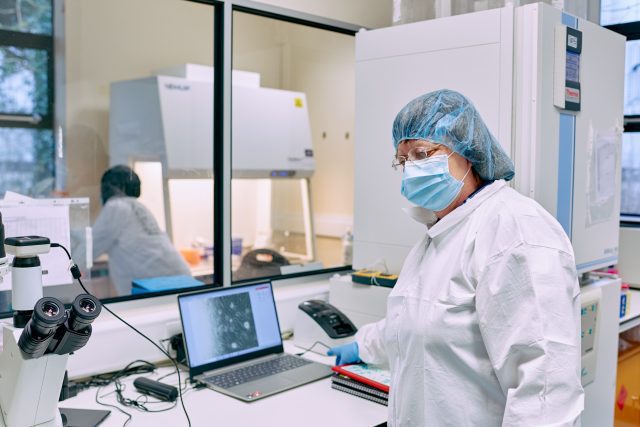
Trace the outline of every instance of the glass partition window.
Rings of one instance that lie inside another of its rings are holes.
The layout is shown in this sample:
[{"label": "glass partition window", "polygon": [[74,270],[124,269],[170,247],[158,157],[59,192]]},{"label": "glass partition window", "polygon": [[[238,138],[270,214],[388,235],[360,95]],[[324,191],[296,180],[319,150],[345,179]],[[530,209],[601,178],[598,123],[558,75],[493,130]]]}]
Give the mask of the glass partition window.
[{"label": "glass partition window", "polygon": [[622,215],[629,215],[640,216],[640,133],[623,133],[622,158],[622,182],[621,211]]},{"label": "glass partition window", "polygon": [[214,6],[182,0],[65,0],[65,52],[66,77],[63,89],[66,100],[66,125],[64,143],[65,195],[90,198],[93,234],[91,289],[107,289],[110,297],[186,288],[213,282],[213,94]]},{"label": "glass partition window", "polygon": [[625,80],[625,98],[624,115],[640,115],[640,40],[636,40],[627,42],[626,49]]},{"label": "glass partition window", "polygon": [[353,218],[353,153],[355,40],[352,36],[236,11],[233,16],[233,56],[232,129],[232,268],[234,281],[292,273],[304,270],[343,266],[351,263],[348,247]]},{"label": "glass partition window", "polygon": [[[0,212],[6,215],[12,235],[44,235],[68,246],[80,266],[88,289],[100,298],[126,297],[224,282],[222,277],[214,277],[214,233],[227,225],[214,216],[214,183],[214,153],[228,153],[226,144],[215,145],[231,127],[232,182],[218,182],[216,201],[231,191],[231,211],[231,229],[219,234],[231,237],[231,257],[218,255],[217,262],[231,260],[234,281],[349,265],[353,208],[353,155],[355,39],[352,35],[237,11],[233,15],[231,124],[213,107],[225,105],[222,93],[214,93],[214,49],[225,45],[215,38],[214,14],[223,11],[215,1],[163,0],[0,0],[0,200]],[[45,283],[45,294],[69,302],[80,290],[63,274]],[[8,312],[9,280],[0,285],[0,312]],[[226,52],[217,52],[216,61],[222,62]],[[222,126],[214,130],[214,117]],[[355,31],[348,26],[338,31]],[[216,162],[216,173],[223,172]]]},{"label": "glass partition window", "polygon": [[640,3],[636,0],[601,0],[601,25],[610,25],[634,22],[635,21],[640,21]]},{"label": "glass partition window", "polygon": [[30,196],[45,196],[50,194],[54,187],[54,178],[53,95],[53,37],[52,2],[45,0],[34,2],[14,0],[2,0],[0,4],[0,151],[0,198],[9,190]]},{"label": "glass partition window", "polygon": [[640,43],[638,31],[640,20],[640,2],[633,0],[601,0],[601,24],[627,37],[624,86],[625,92],[624,98],[625,132],[622,139],[622,151],[621,155],[622,173],[621,204],[621,214],[624,221],[640,222],[640,125],[637,120],[640,115]]},{"label": "glass partition window", "polygon": [[[182,0],[64,0],[64,8],[50,0],[0,0],[0,200],[0,208],[8,235],[43,235],[68,247],[82,270],[88,289],[102,299],[194,287],[213,283],[213,112],[214,5]],[[46,275],[44,293],[69,303],[79,291],[67,273]],[[63,252],[55,249],[40,258],[44,269],[54,272],[69,265]],[[9,311],[11,279],[0,284],[0,312]],[[54,22],[61,22],[54,52]],[[53,69],[64,73],[53,78]],[[58,59],[64,66],[53,67]]]}]

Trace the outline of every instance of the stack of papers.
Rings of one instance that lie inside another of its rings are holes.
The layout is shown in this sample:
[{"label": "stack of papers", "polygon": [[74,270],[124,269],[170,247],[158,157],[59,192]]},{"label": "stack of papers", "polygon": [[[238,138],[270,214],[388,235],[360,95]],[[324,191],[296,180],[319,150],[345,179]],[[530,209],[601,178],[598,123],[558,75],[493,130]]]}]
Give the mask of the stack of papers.
[{"label": "stack of papers", "polygon": [[[32,236],[40,236],[49,238],[51,242],[59,243],[71,251],[69,204],[57,204],[54,199],[34,199],[8,191],[0,204],[0,211],[5,229],[5,237]],[[44,274],[42,278],[44,286],[64,285],[72,283],[72,277],[69,269],[70,263],[64,251],[56,248],[45,254],[39,256]],[[0,285],[0,290],[7,290],[11,288],[11,273],[8,273]],[[13,257],[9,254],[10,262]]]},{"label": "stack of papers", "polygon": [[335,372],[332,378],[331,388],[347,393],[381,404],[387,406],[388,400],[390,377],[389,371],[372,365],[362,364],[356,364],[352,365],[345,365],[332,368]]}]

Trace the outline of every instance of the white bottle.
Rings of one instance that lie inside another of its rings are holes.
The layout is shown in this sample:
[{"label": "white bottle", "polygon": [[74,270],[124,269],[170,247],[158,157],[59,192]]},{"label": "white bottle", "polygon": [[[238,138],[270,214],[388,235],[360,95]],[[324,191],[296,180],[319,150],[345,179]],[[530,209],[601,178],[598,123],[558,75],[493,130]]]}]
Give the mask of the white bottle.
[{"label": "white bottle", "polygon": [[343,265],[352,265],[353,255],[353,235],[350,228],[345,233],[342,237],[342,259]]}]

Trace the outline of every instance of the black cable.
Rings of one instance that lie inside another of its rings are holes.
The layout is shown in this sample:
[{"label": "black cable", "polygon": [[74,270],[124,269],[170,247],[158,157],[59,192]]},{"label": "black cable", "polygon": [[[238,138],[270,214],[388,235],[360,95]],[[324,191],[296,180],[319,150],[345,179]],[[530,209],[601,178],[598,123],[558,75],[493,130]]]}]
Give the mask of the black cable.
[{"label": "black cable", "polygon": [[[184,382],[183,390],[186,391],[190,385],[192,386],[191,390],[198,388],[197,386],[201,383],[189,383],[189,379],[187,377]],[[176,373],[177,372],[173,371],[171,372],[166,374],[160,377],[155,379],[156,381],[160,381]],[[178,385],[181,386],[180,382]]]},{"label": "black cable", "polygon": [[[70,387],[74,387],[79,391],[94,387],[101,387],[109,385],[117,379],[126,377],[132,375],[154,372],[157,368],[155,364],[142,360],[136,360],[127,365],[119,371],[112,373],[101,374],[95,375],[86,380],[74,381],[70,381]],[[132,366],[137,363],[141,363],[143,365],[136,366]]]},{"label": "black cable", "polygon": [[[106,310],[113,316],[126,325],[149,342],[164,354],[174,365],[177,373],[179,384],[182,384],[178,363],[160,346],[148,337],[126,321],[115,313],[103,303],[102,307]],[[70,270],[73,276],[78,282],[85,293],[92,295],[82,283],[80,269],[73,261],[69,252],[63,245],[56,243],[51,243],[51,247],[58,247],[64,250],[72,264]],[[182,387],[178,387],[179,396],[183,410],[187,419],[189,427],[191,426],[190,418],[186,409],[182,396]]]},{"label": "black cable", "polygon": [[[172,409],[177,406],[177,401],[175,401],[168,407],[156,410],[150,409],[145,405],[149,404],[162,403],[168,403],[164,401],[157,401],[149,402],[148,396],[143,394],[139,394],[135,399],[131,399],[124,396],[123,392],[126,390],[126,387],[119,379],[115,381],[115,387],[116,399],[118,402],[120,404],[127,407],[133,407],[141,411],[150,413],[157,412],[164,412]],[[144,402],[140,402],[141,398],[145,400]]]},{"label": "black cable", "polygon": [[127,416],[127,420],[124,422],[123,427],[124,427],[131,421],[132,417],[132,415],[124,410],[118,406],[102,402],[99,399],[99,393],[102,387],[98,387],[96,390],[95,399],[96,403],[103,406],[108,407],[114,408]]},{"label": "black cable", "polygon": [[[82,389],[96,387],[95,402],[102,406],[113,408],[124,414],[127,418],[123,425],[125,427],[132,419],[132,415],[118,406],[113,405],[99,400],[101,390],[104,387],[119,379],[132,375],[153,372],[156,368],[155,364],[142,360],[135,360],[127,365],[119,371],[112,373],[95,375],[87,381],[80,381],[75,384]],[[143,364],[139,366],[132,366],[137,363]]]},{"label": "black cable", "polygon": [[[160,409],[151,409],[146,405],[166,404],[166,401],[149,401],[148,395],[142,394],[138,395],[135,399],[126,398],[122,392],[127,388],[121,383],[121,379],[132,375],[136,375],[153,372],[157,369],[156,365],[150,362],[142,360],[137,360],[130,363],[120,370],[114,373],[100,374],[91,377],[84,381],[77,381],[74,385],[80,389],[84,389],[93,387],[97,387],[95,399],[96,403],[106,407],[111,407],[116,409],[127,416],[127,419],[123,425],[125,427],[132,418],[131,414],[118,407],[99,400],[99,398],[114,393],[119,404],[126,407],[133,407],[138,410],[151,413],[160,412],[165,412],[173,409],[178,405],[176,400],[168,407]],[[100,391],[105,387],[111,383],[115,383],[115,390],[104,395],[100,396]],[[185,384],[183,392],[189,387]],[[133,366],[138,362],[142,365]],[[175,374],[174,370],[171,375]]]},{"label": "black cable", "polygon": [[306,348],[302,348],[304,351],[301,353],[295,354],[298,356],[302,356],[313,349],[315,346],[319,344],[323,346],[328,349],[331,349],[331,347],[327,345],[320,341],[315,341],[312,345],[311,347],[304,349]]},{"label": "black cable", "polygon": [[156,379],[156,381],[159,381],[168,377],[175,374],[175,372],[172,372],[168,373]]}]

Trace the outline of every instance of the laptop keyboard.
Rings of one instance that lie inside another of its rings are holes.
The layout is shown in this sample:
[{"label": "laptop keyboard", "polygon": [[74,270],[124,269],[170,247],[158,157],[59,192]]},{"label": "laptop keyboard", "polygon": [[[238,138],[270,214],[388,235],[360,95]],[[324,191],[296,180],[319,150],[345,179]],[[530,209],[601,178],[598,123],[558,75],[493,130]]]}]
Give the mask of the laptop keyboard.
[{"label": "laptop keyboard", "polygon": [[204,382],[226,389],[245,383],[267,377],[279,373],[300,367],[313,362],[301,358],[288,355],[285,355],[280,357],[276,358],[221,374],[209,376],[203,379]]}]

